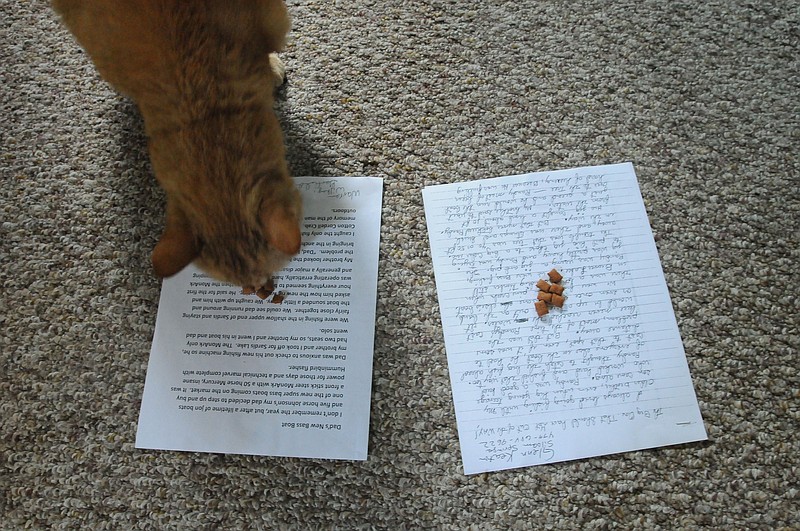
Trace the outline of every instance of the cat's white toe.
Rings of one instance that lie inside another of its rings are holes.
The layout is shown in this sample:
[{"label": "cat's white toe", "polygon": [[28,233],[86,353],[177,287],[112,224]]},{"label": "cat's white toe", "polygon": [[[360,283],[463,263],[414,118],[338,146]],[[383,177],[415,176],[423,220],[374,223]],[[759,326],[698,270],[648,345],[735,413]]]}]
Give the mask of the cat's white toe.
[{"label": "cat's white toe", "polygon": [[286,68],[283,62],[276,53],[270,53],[269,56],[270,67],[275,77],[275,86],[277,87],[283,85],[286,81]]}]

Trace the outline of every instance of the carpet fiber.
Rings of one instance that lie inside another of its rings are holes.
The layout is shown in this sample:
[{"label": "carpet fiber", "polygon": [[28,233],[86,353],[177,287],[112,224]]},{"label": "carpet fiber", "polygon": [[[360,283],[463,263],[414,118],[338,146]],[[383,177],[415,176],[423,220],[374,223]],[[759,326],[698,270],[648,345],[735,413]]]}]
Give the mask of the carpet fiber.
[{"label": "carpet fiber", "polygon": [[[721,0],[707,2],[530,0],[467,2],[424,0],[405,2],[289,0],[294,25],[285,55],[290,83],[278,105],[294,175],[377,175],[385,179],[369,461],[360,463],[135,450],[133,444],[160,287],[150,270],[149,254],[162,228],[164,197],[152,178],[141,123],[134,106],[108,88],[44,2],[0,0],[0,133],[2,137],[0,205],[0,528],[127,529],[343,528],[528,529],[688,528],[759,529],[793,528],[800,495],[799,401],[800,235],[800,3]],[[469,477],[463,474],[420,189],[430,184],[623,161],[633,161],[662,260],[710,441]]]}]

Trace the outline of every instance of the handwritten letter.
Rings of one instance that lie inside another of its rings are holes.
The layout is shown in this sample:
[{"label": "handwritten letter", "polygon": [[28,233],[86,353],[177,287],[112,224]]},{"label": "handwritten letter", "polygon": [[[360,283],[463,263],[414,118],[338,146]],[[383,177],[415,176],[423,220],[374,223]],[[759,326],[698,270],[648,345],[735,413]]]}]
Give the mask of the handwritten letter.
[{"label": "handwritten letter", "polygon": [[[466,474],[563,461],[707,439],[663,273],[632,164],[631,163],[524,175],[428,187],[423,194],[463,460]],[[537,296],[536,282],[555,267],[564,275],[566,303],[540,319],[533,307]]]}]

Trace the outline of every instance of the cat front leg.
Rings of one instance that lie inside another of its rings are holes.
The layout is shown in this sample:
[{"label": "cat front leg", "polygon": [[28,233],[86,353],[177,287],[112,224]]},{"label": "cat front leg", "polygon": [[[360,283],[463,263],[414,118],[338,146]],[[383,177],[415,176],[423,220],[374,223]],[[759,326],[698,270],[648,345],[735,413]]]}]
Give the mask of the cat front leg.
[{"label": "cat front leg", "polygon": [[168,200],[165,229],[151,256],[153,266],[156,273],[160,278],[169,277],[179,272],[199,255],[200,248],[184,215],[172,200]]}]

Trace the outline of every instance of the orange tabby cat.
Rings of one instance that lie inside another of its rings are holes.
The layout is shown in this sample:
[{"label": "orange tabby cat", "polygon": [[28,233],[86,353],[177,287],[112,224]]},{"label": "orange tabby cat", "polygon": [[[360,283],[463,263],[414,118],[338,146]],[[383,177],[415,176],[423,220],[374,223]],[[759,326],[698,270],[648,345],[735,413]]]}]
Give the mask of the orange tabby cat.
[{"label": "orange tabby cat", "polygon": [[289,175],[281,131],[273,108],[275,87],[283,82],[283,66],[274,54],[282,48],[290,23],[283,0],[53,0],[56,10],[92,59],[101,75],[121,92],[135,100],[143,116],[155,176],[167,195],[166,227],[152,254],[153,269],[162,277],[175,274],[193,261],[216,278],[248,287],[260,287],[300,249],[300,197]]}]

